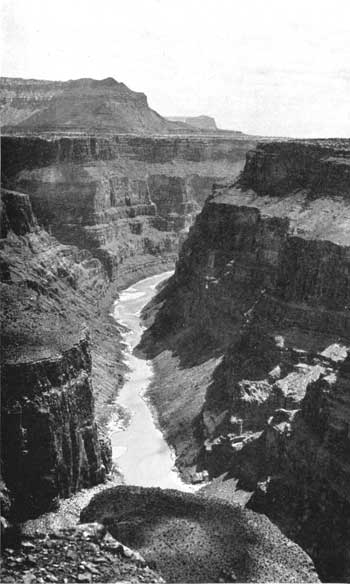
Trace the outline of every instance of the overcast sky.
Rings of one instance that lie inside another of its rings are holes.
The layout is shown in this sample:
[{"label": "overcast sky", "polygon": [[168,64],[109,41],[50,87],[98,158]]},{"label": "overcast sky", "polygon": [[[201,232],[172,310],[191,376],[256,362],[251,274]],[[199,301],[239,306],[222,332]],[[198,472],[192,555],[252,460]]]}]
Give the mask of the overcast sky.
[{"label": "overcast sky", "polygon": [[127,84],[130,88],[147,94],[150,106],[163,115],[189,115],[206,114],[214,116],[219,126],[256,134],[307,137],[350,136],[350,0],[139,0],[2,0],[2,75],[61,80],[83,77],[103,78],[112,77]]}]

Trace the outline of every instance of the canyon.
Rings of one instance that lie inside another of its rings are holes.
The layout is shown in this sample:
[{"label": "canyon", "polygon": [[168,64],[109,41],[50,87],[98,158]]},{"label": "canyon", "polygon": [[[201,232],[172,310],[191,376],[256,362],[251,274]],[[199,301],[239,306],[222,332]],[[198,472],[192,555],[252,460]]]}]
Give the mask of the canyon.
[{"label": "canyon", "polygon": [[[217,135],[199,136],[190,134],[169,136],[168,129],[177,127],[150,110],[145,97],[112,80],[79,80],[72,82],[46,82],[5,78],[1,80],[2,150],[2,222],[1,245],[3,325],[2,339],[3,363],[2,373],[4,448],[3,473],[12,498],[12,509],[29,515],[47,509],[58,497],[67,496],[82,487],[101,481],[111,468],[110,451],[105,438],[105,428],[115,395],[123,381],[125,370],[121,336],[108,311],[119,290],[138,279],[173,267],[180,243],[215,181],[234,176],[240,169],[246,151],[255,141]],[[88,114],[98,123],[97,109],[112,102],[119,105],[120,116],[130,107],[130,124],[124,129],[138,133],[117,133],[115,111],[92,134]],[[6,444],[16,443],[16,453],[7,454]],[[24,464],[26,470],[26,480],[19,478]],[[154,119],[162,121],[160,127],[154,127]]]},{"label": "canyon", "polygon": [[[25,578],[30,545],[37,562],[45,562],[45,548],[62,564],[69,561],[52,541],[64,541],[75,555],[81,550],[86,562],[89,542],[101,561],[113,562],[113,569],[103,572],[103,582],[126,576],[134,581],[279,581],[318,581],[310,555],[322,579],[345,581],[349,575],[349,357],[350,255],[349,212],[350,141],[261,141],[241,133],[218,130],[214,121],[204,116],[171,122],[149,108],[146,97],[111,79],[52,82],[4,78],[0,84],[0,104],[3,123],[0,262],[2,311],[2,529],[11,542],[12,527],[57,508],[61,500],[89,487],[103,486],[80,515],[87,532],[46,529],[43,550],[37,534],[26,535],[31,545],[16,542],[16,561],[6,556],[9,578],[17,559]],[[143,325],[147,326],[136,355],[152,360],[154,376],[147,394],[164,435],[175,452],[182,480],[207,484],[197,495],[160,489],[124,486],[112,459],[108,422],[126,415],[115,399],[128,374],[124,325],[112,318],[111,307],[123,290],[143,278],[175,269],[175,274],[143,311]],[[76,562],[77,581],[101,581],[101,570],[84,575]],[[206,555],[202,571],[198,569],[202,546]],[[119,487],[102,488],[108,477]],[[135,564],[125,567],[125,556]]]},{"label": "canyon", "polygon": [[223,179],[228,180],[240,171],[246,150],[252,145],[251,141],[217,137],[200,138],[178,137],[151,137],[121,135],[110,137],[51,137],[3,136],[3,183],[10,189],[29,194],[34,211],[40,223],[61,241],[87,249],[105,265],[111,279],[127,277],[138,269],[138,256],[143,255],[143,264],[156,265],[160,258],[174,262],[181,233],[187,230],[215,182]]},{"label": "canyon", "polygon": [[[233,132],[210,131],[203,134],[193,126],[168,121],[151,110],[144,95],[136,93],[112,79],[98,81],[86,79],[67,82],[52,82],[3,78],[0,83],[0,111],[3,125],[2,146],[2,183],[5,188],[28,194],[39,223],[61,242],[88,250],[103,263],[111,280],[119,279],[119,286],[160,270],[162,266],[173,265],[177,255],[179,243],[216,182],[230,180],[239,173],[243,165],[246,151],[256,144],[256,138]],[[124,125],[118,126],[118,116],[124,116],[124,108],[131,109]]]},{"label": "canyon", "polygon": [[349,260],[350,238],[350,141],[329,141],[284,141],[261,144],[248,153],[245,167],[239,178],[230,186],[215,188],[198,216],[182,248],[174,276],[145,312],[145,318],[155,317],[140,346],[146,355],[155,359],[155,379],[150,390],[150,397],[158,408],[161,424],[178,457],[177,464],[185,476],[204,468],[214,480],[209,492],[238,501],[244,490],[249,493],[248,507],[266,514],[290,537],[299,543],[313,558],[321,578],[327,581],[348,581],[350,565],[350,500],[349,496],[350,456],[349,300],[350,296]]}]

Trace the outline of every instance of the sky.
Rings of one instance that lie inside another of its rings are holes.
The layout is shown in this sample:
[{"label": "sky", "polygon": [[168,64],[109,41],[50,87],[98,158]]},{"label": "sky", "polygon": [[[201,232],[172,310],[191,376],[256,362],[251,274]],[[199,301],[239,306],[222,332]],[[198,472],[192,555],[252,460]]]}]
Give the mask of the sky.
[{"label": "sky", "polygon": [[72,0],[1,0],[1,74],[5,76],[64,80],[85,77],[100,79],[111,77],[123,82],[132,89],[146,93],[150,106],[164,116],[206,114],[215,117],[219,127],[244,131],[250,134],[303,137],[350,137],[350,0]]}]

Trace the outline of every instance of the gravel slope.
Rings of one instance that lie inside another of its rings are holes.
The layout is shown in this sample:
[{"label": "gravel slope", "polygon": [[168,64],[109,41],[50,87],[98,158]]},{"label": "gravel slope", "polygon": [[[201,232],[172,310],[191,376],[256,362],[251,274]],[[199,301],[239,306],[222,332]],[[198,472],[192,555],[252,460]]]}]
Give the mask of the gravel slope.
[{"label": "gravel slope", "polygon": [[104,491],[93,498],[81,514],[82,522],[97,521],[105,524],[116,539],[140,552],[148,563],[152,563],[167,582],[319,582],[311,560],[296,544],[288,540],[266,517],[218,499],[205,499],[199,496],[171,490],[123,486],[119,486]]}]

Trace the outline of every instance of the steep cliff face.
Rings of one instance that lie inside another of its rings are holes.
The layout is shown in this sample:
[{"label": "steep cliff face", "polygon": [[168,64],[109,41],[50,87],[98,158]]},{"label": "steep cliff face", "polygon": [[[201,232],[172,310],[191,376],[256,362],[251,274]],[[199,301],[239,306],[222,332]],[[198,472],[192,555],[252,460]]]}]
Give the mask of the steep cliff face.
[{"label": "steep cliff face", "polygon": [[[283,448],[276,438],[273,446],[276,478],[268,489],[272,499],[277,501],[273,485],[284,485],[286,491],[301,493],[295,518],[306,517],[296,525],[308,533],[298,539],[310,551],[325,579],[344,578],[349,568],[346,546],[338,545],[339,540],[347,543],[348,524],[343,515],[348,506],[348,495],[341,486],[349,482],[349,413],[346,405],[350,386],[343,368],[338,368],[350,349],[350,179],[350,142],[301,142],[263,144],[247,155],[247,163],[238,183],[228,188],[216,188],[198,217],[182,249],[174,278],[158,299],[161,304],[157,319],[143,340],[143,347],[161,363],[161,359],[176,360],[190,378],[201,381],[200,374],[212,359],[211,380],[205,380],[205,401],[185,419],[186,445],[178,432],[167,432],[177,450],[180,466],[195,464],[208,468],[213,476],[228,470],[254,488],[266,471],[266,444],[271,446],[271,430],[264,430],[269,419],[278,410],[275,422],[284,428]],[[169,411],[181,424],[181,410],[177,411],[177,401],[170,395]],[[161,398],[161,384],[154,384],[151,395],[156,404]],[[294,521],[294,507],[282,502],[286,517]],[[329,504],[333,512],[322,512],[323,524],[317,520],[318,509]],[[181,390],[189,397],[197,388],[186,383]],[[163,386],[172,381],[164,375]],[[165,427],[168,417],[160,415]],[[221,362],[215,366],[215,361],[221,354]],[[292,430],[286,429],[293,418]],[[301,407],[301,413],[291,418]]]},{"label": "steep cliff face", "polygon": [[[107,321],[106,340],[97,332],[107,318],[98,315],[109,288],[109,279],[101,263],[88,252],[61,244],[37,225],[27,194],[3,190],[2,195],[2,235],[0,248],[2,323],[2,361],[1,380],[2,402],[2,449],[3,477],[12,498],[12,516],[23,517],[46,510],[57,497],[66,497],[80,488],[101,482],[110,468],[110,455],[108,442],[97,431],[98,416],[95,411],[95,399],[92,382],[99,378],[94,391],[102,384],[116,386],[118,381],[110,382],[109,376],[117,375],[116,363],[111,356],[111,372],[101,371],[101,365],[110,341]],[[106,398],[106,390],[98,398],[98,404]],[[115,360],[122,354],[114,346]],[[90,327],[92,340],[86,326]],[[114,339],[119,334],[114,330]]]},{"label": "steep cliff face", "polygon": [[15,502],[16,513],[21,517],[29,512],[35,513],[47,509],[55,497],[66,497],[80,489],[103,481],[107,470],[102,462],[101,453],[94,416],[94,405],[91,378],[91,358],[88,337],[85,335],[73,346],[56,357],[28,363],[19,362],[5,364],[2,376],[2,389],[4,464],[3,470],[6,483]]},{"label": "steep cliff face", "polygon": [[322,578],[327,581],[348,581],[350,573],[350,504],[349,481],[350,466],[349,445],[349,412],[350,397],[349,356],[344,347],[335,346],[323,356],[323,371],[318,379],[307,384],[305,396],[300,405],[300,409],[292,411],[278,410],[268,421],[262,433],[257,436],[229,461],[237,476],[255,491],[249,506],[268,515],[282,528],[287,535],[297,541],[313,557]]},{"label": "steep cliff face", "polygon": [[282,195],[297,189],[308,189],[311,195],[319,198],[320,194],[333,196],[340,195],[347,197],[350,176],[349,159],[349,142],[345,140],[317,140],[300,142],[273,142],[255,150],[248,155],[244,173],[241,178],[241,184],[253,189],[260,195],[267,194],[273,196]]},{"label": "steep cliff face", "polygon": [[4,136],[2,140],[3,160],[2,170],[4,181],[9,187],[29,194],[37,219],[62,242],[86,248],[103,262],[112,279],[119,278],[120,284],[135,276],[139,265],[153,267],[174,264],[181,232],[187,230],[203,203],[203,195],[211,190],[213,184],[221,179],[235,176],[241,167],[245,152],[253,143],[249,141],[214,136],[195,139],[186,138],[144,137],[139,136],[36,138]]}]

